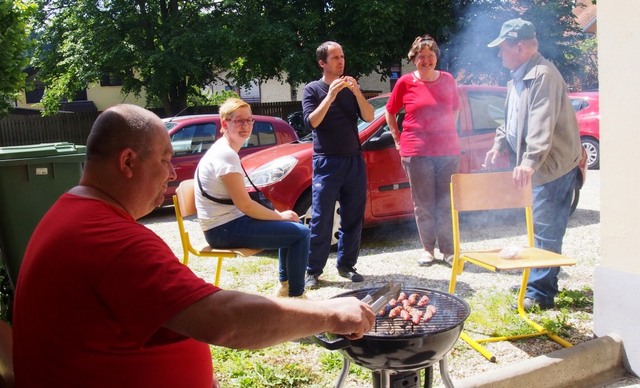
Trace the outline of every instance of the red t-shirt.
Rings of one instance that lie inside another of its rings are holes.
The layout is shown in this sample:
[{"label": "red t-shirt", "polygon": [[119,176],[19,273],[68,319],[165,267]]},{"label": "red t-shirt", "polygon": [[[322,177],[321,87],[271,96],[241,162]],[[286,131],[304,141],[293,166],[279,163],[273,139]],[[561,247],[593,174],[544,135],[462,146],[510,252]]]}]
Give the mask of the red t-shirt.
[{"label": "red t-shirt", "polygon": [[166,321],[187,306],[217,291],[217,287],[205,282],[180,262],[160,237],[119,209],[100,201],[65,194],[47,212],[32,235],[20,271],[15,296],[13,325],[14,339],[14,364],[16,385],[22,387],[212,387],[213,371],[209,346],[161,327]]},{"label": "red t-shirt", "polygon": [[461,154],[453,112],[460,110],[456,83],[450,73],[440,71],[440,76],[433,82],[422,81],[414,76],[414,72],[402,76],[397,82],[387,103],[386,108],[389,113],[396,115],[404,106],[406,113],[402,126],[402,132],[399,143],[401,156],[448,156]]}]

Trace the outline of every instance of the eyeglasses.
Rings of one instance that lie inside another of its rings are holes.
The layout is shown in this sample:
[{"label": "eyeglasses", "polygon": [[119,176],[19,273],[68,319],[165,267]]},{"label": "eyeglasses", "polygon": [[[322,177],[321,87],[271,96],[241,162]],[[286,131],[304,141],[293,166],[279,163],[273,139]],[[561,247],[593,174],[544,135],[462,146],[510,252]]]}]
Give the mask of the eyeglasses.
[{"label": "eyeglasses", "polygon": [[255,122],[255,120],[251,119],[235,119],[231,120],[226,120],[232,122],[236,125],[238,126],[245,125],[253,125]]}]

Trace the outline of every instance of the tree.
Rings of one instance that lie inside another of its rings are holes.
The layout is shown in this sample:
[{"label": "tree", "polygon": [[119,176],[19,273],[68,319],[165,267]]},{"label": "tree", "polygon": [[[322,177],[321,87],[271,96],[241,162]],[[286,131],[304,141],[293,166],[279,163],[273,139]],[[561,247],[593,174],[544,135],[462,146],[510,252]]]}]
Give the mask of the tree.
[{"label": "tree", "polygon": [[6,114],[12,102],[16,99],[20,91],[24,90],[25,87],[26,73],[22,70],[28,65],[29,61],[27,54],[30,42],[29,37],[29,29],[28,20],[31,13],[35,9],[33,5],[26,4],[22,1],[6,0],[0,1],[0,115]]},{"label": "tree", "polygon": [[[406,57],[410,44],[416,36],[428,33],[436,36],[454,24],[451,0],[372,0],[366,1],[338,0],[327,1],[319,0],[273,0],[269,2],[258,0],[247,0],[242,2],[225,2],[225,11],[221,13],[229,18],[225,23],[229,36],[233,37],[229,47],[234,53],[235,58],[230,69],[235,79],[242,84],[254,79],[279,78],[294,86],[319,77],[320,72],[315,59],[315,50],[322,41],[333,40],[341,44],[345,52],[348,74],[357,77],[375,72],[380,74],[383,79],[390,74],[390,67]],[[471,0],[454,2],[464,8]]]},{"label": "tree", "polygon": [[63,99],[70,98],[89,84],[106,76],[123,81],[123,92],[139,95],[144,88],[149,106],[162,106],[167,114],[174,114],[186,107],[190,98],[197,98],[205,86],[215,80],[222,81],[233,88],[247,86],[252,82],[276,78],[294,87],[318,77],[320,73],[315,58],[315,48],[324,41],[333,40],[342,44],[347,58],[347,74],[357,77],[378,72],[382,80],[389,76],[391,67],[404,59],[415,36],[431,34],[441,46],[440,68],[459,76],[460,82],[505,82],[509,73],[503,70],[495,51],[485,45],[496,36],[504,20],[520,16],[527,18],[536,24],[543,54],[555,62],[566,77],[577,73],[579,69],[574,35],[564,34],[573,29],[572,0],[521,0],[516,2],[500,0],[270,0],[128,0],[36,0],[39,5],[40,44],[34,60],[40,79],[46,86],[43,102],[47,113],[55,111]]},{"label": "tree", "polygon": [[186,107],[187,97],[199,90],[214,79],[220,56],[219,34],[221,27],[211,21],[216,12],[216,0],[138,0],[134,1],[54,0],[37,0],[39,7],[36,23],[44,27],[39,30],[40,42],[33,65],[39,70],[38,77],[46,86],[43,101],[46,113],[52,113],[58,108],[61,100],[69,99],[92,82],[98,81],[105,75],[123,82],[123,92],[139,95],[144,88],[148,106],[161,105],[167,114],[174,114]]}]

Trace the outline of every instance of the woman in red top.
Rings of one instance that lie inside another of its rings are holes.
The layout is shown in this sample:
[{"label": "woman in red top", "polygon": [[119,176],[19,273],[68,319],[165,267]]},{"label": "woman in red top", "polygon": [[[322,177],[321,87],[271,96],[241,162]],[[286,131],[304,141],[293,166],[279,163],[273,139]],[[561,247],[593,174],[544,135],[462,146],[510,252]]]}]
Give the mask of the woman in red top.
[{"label": "woman in red top", "polygon": [[[425,251],[418,261],[420,265],[431,265],[434,261],[434,251],[436,244],[443,255],[444,262],[451,266],[453,254],[449,185],[451,175],[458,172],[459,167],[460,151],[456,127],[459,110],[459,105],[456,82],[450,73],[435,70],[439,54],[439,49],[434,39],[428,35],[415,38],[407,57],[416,66],[416,70],[401,77],[396,84],[386,106],[386,120],[401,156],[402,164],[411,186],[415,217],[421,241]],[[402,125],[402,132],[398,130],[397,116],[403,107],[406,113]]]}]

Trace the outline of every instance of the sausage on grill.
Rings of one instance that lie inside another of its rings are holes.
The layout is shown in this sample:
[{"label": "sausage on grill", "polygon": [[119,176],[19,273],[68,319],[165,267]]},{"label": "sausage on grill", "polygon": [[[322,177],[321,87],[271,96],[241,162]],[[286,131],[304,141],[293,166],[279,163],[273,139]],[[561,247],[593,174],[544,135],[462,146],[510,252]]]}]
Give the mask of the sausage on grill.
[{"label": "sausage on grill", "polygon": [[401,311],[403,311],[402,307],[401,306],[397,306],[393,308],[392,308],[389,313],[389,318],[394,318],[400,315]]},{"label": "sausage on grill", "polygon": [[428,305],[425,309],[425,312],[422,318],[422,322],[426,322],[425,323],[430,321],[437,311],[436,307],[432,305]]},{"label": "sausage on grill", "polygon": [[422,307],[427,306],[430,300],[428,296],[426,295],[425,295],[421,297],[417,303],[418,308],[419,307]]}]

